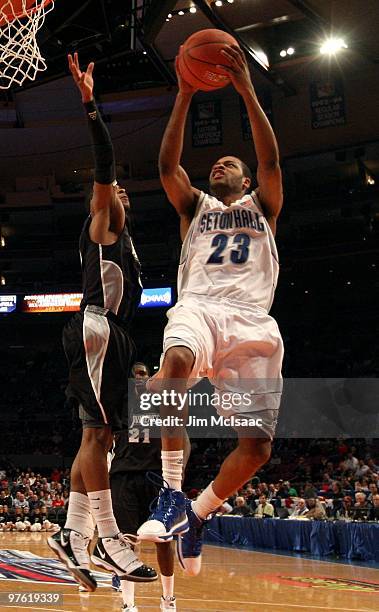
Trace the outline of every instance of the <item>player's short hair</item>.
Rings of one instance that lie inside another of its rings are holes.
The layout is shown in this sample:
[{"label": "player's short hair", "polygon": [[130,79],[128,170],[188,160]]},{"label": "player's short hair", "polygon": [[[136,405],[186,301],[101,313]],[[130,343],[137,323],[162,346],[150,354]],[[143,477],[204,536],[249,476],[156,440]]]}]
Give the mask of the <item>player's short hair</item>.
[{"label": "player's short hair", "polygon": [[139,366],[144,366],[142,367],[146,368],[147,373],[150,377],[150,369],[148,366],[148,365],[141,361],[136,361],[132,366],[131,371],[134,376],[134,374],[135,368]]},{"label": "player's short hair", "polygon": [[249,167],[245,162],[238,158],[242,168],[243,176],[250,179],[252,182],[253,180],[253,175]]}]

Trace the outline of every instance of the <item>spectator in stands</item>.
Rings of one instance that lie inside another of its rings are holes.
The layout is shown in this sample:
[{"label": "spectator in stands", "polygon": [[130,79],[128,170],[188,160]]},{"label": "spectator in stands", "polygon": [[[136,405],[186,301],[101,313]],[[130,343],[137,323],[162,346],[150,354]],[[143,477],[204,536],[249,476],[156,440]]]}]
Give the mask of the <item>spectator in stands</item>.
[{"label": "spectator in stands", "polygon": [[13,499],[9,492],[8,488],[6,488],[0,492],[0,504],[4,506],[12,507],[13,503]]},{"label": "spectator in stands", "polygon": [[44,505],[47,509],[51,507],[52,507],[52,498],[50,493],[46,491],[45,491],[42,498]]},{"label": "spectator in stands", "polygon": [[272,499],[276,499],[277,494],[277,490],[274,484],[270,484],[268,485],[268,489],[267,498],[270,503]]},{"label": "spectator in stands", "polygon": [[298,460],[298,463],[294,471],[294,480],[297,481],[305,480],[306,476],[306,469],[305,458],[301,455]]},{"label": "spectator in stands", "polygon": [[367,475],[367,474],[370,470],[369,466],[364,463],[366,462],[362,459],[360,459],[359,462],[358,466],[355,473],[355,477],[359,479]]},{"label": "spectator in stands", "polygon": [[35,476],[34,472],[31,471],[29,477],[29,484],[32,488],[35,483],[36,481],[36,476]]},{"label": "spectator in stands", "polygon": [[288,487],[281,478],[276,485],[277,493],[276,497],[280,499],[285,499],[289,497],[289,492]]},{"label": "spectator in stands", "polygon": [[18,492],[15,497],[13,505],[16,510],[16,512],[19,508],[23,513],[28,512],[29,512],[29,503],[24,494],[20,492]]},{"label": "spectator in stands", "polygon": [[296,518],[300,516],[304,516],[307,514],[308,510],[305,500],[303,498],[299,498],[296,503],[295,508],[290,518]]},{"label": "spectator in stands", "polygon": [[317,493],[315,487],[311,481],[307,481],[304,488],[303,495],[304,499],[314,499],[317,497]]},{"label": "spectator in stands", "polygon": [[37,494],[34,494],[30,496],[29,503],[29,507],[31,515],[35,514],[34,513],[36,508],[40,509],[40,501]]},{"label": "spectator in stands", "polygon": [[259,503],[257,509],[255,513],[255,516],[261,518],[272,518],[274,515],[274,506],[270,503],[267,500],[266,495],[263,494],[259,496]]},{"label": "spectator in stands", "polygon": [[41,488],[44,490],[50,491],[51,487],[51,484],[46,477],[42,477],[41,480]]},{"label": "spectator in stands", "polygon": [[362,491],[358,491],[355,495],[355,500],[353,516],[354,520],[367,520],[370,513],[371,505],[367,500],[366,494]]},{"label": "spectator in stands", "polygon": [[375,473],[379,473],[379,465],[373,460],[375,459],[370,458],[369,460],[368,458],[367,464],[371,471]]},{"label": "spectator in stands", "polygon": [[298,492],[296,488],[292,486],[291,485],[289,481],[288,483],[286,483],[289,487],[289,488],[288,492],[290,497],[298,497]]},{"label": "spectator in stands", "polygon": [[52,507],[64,507],[65,504],[63,499],[61,495],[58,492],[54,497],[53,501],[52,502]]},{"label": "spectator in stands", "polygon": [[373,521],[379,521],[379,494],[375,494],[372,499],[373,501],[373,505],[370,509],[369,511],[368,520]]},{"label": "spectator in stands", "polygon": [[325,509],[317,498],[307,498],[306,503],[307,511],[304,516],[310,519],[321,520],[325,520],[327,517]]},{"label": "spectator in stands", "polygon": [[342,520],[351,519],[353,518],[354,511],[353,504],[353,500],[351,496],[345,496],[343,499],[341,507],[339,510],[337,510],[335,518],[338,520]]},{"label": "spectator in stands", "polygon": [[61,479],[62,474],[60,470],[56,467],[55,467],[51,475],[51,479],[52,483],[55,482],[59,482]]},{"label": "spectator in stands", "polygon": [[[373,503],[373,499],[375,495],[377,495],[379,492],[378,485],[373,482],[372,481],[369,485],[369,490],[370,492],[367,498],[369,502]],[[0,502],[1,504],[1,499]]]},{"label": "spectator in stands", "polygon": [[347,457],[344,462],[346,470],[351,470],[351,471],[354,475],[358,467],[359,463],[358,459],[354,456],[352,451],[350,451],[347,455]]},{"label": "spectator in stands", "polygon": [[252,514],[251,509],[246,503],[245,498],[242,496],[237,496],[235,500],[234,506],[230,514],[237,516],[247,516]]}]

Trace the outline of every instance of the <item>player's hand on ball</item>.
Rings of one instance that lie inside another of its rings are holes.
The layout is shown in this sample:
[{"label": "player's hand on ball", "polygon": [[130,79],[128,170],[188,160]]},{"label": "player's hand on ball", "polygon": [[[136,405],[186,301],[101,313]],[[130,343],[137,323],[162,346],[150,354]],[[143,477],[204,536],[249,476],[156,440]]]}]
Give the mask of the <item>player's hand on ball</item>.
[{"label": "player's hand on ball", "polygon": [[193,94],[198,90],[195,88],[184,80],[181,75],[179,68],[179,56],[177,56],[175,62],[175,68],[178,81],[179,90],[181,93],[188,94]]},{"label": "player's hand on ball", "polygon": [[88,66],[85,72],[81,71],[79,64],[78,53],[75,51],[74,56],[68,53],[68,61],[70,70],[72,74],[74,80],[82,96],[82,102],[85,103],[90,102],[93,98],[93,93],[94,81],[92,75],[94,67],[94,63],[92,61]]},{"label": "player's hand on ball", "polygon": [[233,85],[238,93],[242,94],[252,90],[253,88],[249,69],[245,55],[241,48],[237,45],[228,45],[219,52],[228,60],[228,65],[223,65],[217,66],[227,72]]}]

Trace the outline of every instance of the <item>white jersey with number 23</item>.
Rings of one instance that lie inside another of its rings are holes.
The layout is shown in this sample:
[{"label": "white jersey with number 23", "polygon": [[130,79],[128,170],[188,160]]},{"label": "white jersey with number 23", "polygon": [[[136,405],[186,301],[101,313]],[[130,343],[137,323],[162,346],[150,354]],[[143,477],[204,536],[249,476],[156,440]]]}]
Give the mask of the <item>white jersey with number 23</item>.
[{"label": "white jersey with number 23", "polygon": [[264,215],[256,193],[252,191],[229,206],[225,205],[215,197],[201,192],[195,214],[183,244],[178,274],[178,299],[198,295],[229,300],[242,305],[257,306],[269,311],[271,307],[277,282],[279,267],[277,250],[272,232]]}]

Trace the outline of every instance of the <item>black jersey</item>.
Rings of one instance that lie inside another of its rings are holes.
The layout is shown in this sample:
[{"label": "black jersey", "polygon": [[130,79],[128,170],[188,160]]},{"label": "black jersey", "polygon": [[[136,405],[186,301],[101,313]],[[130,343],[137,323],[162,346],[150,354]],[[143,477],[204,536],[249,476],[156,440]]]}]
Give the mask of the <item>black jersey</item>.
[{"label": "black jersey", "polygon": [[161,458],[161,444],[160,429],[154,425],[154,419],[159,418],[159,413],[140,410],[138,400],[129,402],[129,416],[128,421],[129,425],[128,429],[118,432],[115,437],[114,456],[111,464],[110,475],[122,472],[137,471],[150,471],[161,472],[162,467]]},{"label": "black jersey", "polygon": [[83,297],[80,310],[84,310],[87,305],[99,306],[112,312],[125,324],[129,323],[137,308],[141,298],[142,286],[140,278],[140,264],[126,224],[117,241],[111,245],[103,245],[93,242],[89,235],[89,228],[92,217],[88,217],[85,222],[80,236],[79,245],[82,271],[83,291]]}]

